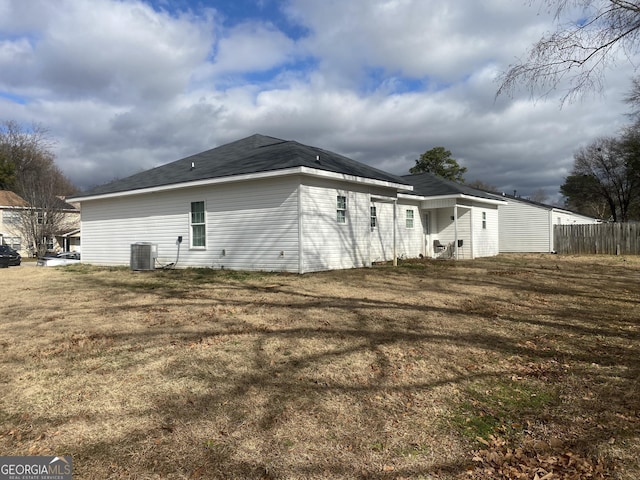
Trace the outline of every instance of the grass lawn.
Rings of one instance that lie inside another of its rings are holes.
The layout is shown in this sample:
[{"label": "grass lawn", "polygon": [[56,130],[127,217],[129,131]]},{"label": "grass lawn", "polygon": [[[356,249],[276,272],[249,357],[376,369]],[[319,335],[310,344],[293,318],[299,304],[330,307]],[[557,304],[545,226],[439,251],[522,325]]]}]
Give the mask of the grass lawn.
[{"label": "grass lawn", "polygon": [[0,271],[2,298],[0,305],[0,449],[2,455],[73,455],[74,479],[211,479],[220,478],[281,479],[327,478],[382,479],[524,478],[529,479],[640,479],[640,257],[568,257],[549,255],[507,255],[482,260],[404,262],[399,266],[300,275],[191,269],[142,272],[80,265],[62,268],[16,267]]}]

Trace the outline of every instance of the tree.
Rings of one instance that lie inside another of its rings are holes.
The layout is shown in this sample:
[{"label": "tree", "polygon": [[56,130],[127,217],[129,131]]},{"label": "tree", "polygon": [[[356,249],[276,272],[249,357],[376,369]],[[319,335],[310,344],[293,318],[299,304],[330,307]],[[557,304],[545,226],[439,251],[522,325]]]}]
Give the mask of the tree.
[{"label": "tree", "polygon": [[601,219],[606,219],[611,216],[608,202],[600,192],[600,188],[598,182],[594,177],[587,175],[571,175],[566,177],[565,182],[560,188],[560,192],[565,198],[565,207],[571,210],[579,212],[586,215]]},{"label": "tree", "polygon": [[431,149],[422,154],[416,161],[415,166],[410,169],[410,173],[414,174],[426,172],[452,181],[463,183],[464,181],[463,174],[467,171],[467,167],[461,167],[456,160],[451,157],[451,152],[440,146]]},{"label": "tree", "polygon": [[54,163],[45,163],[36,170],[30,172],[20,177],[19,186],[19,194],[31,208],[23,209],[20,215],[18,229],[27,240],[36,255],[41,256],[47,251],[47,240],[64,233],[71,231],[75,226],[67,214],[67,204],[58,193],[68,189],[67,181]]},{"label": "tree", "polygon": [[38,124],[34,124],[29,127],[23,127],[14,121],[2,121],[0,125],[0,185],[3,189],[14,190],[21,175],[38,168],[44,158],[53,163],[54,155],[50,152],[53,145],[46,130]]},{"label": "tree", "polygon": [[64,232],[70,227],[66,222],[65,202],[58,198],[77,192],[75,188],[54,163],[54,156],[51,150],[52,144],[45,129],[36,125],[29,128],[25,128],[12,121],[7,121],[0,124],[0,183],[3,189],[11,190],[20,195],[30,206],[22,210],[18,221],[17,228],[28,244],[39,254],[44,254],[47,239]]},{"label": "tree", "polygon": [[535,190],[531,195],[529,199],[534,202],[545,204],[549,201],[549,197],[547,193],[544,189],[540,188],[540,189]]},{"label": "tree", "polygon": [[601,138],[578,150],[574,156],[574,167],[572,173],[565,181],[561,188],[561,192],[566,196],[568,205],[572,205],[583,211],[587,206],[591,208],[598,207],[598,202],[605,202],[608,208],[608,213],[614,222],[627,222],[630,217],[630,210],[640,198],[640,176],[634,170],[633,164],[640,153],[640,132],[632,131],[627,131],[621,138]]},{"label": "tree", "polygon": [[[615,61],[616,53],[622,51],[627,58],[632,59],[640,49],[640,5],[637,1],[615,0],[542,0],[543,5],[555,12],[556,30],[544,36],[530,48],[526,60],[513,65],[500,78],[501,84],[496,95],[504,93],[512,93],[518,85],[523,84],[533,93],[540,91],[543,96],[558,88],[562,82],[567,82],[566,92],[562,99],[563,102],[582,95],[587,92],[602,89],[605,70]],[[572,22],[565,21],[564,14],[577,11],[579,17]]]},{"label": "tree", "polygon": [[487,183],[481,180],[477,179],[473,181],[465,184],[470,187],[488,192],[496,192],[499,190],[498,189],[495,185]]}]

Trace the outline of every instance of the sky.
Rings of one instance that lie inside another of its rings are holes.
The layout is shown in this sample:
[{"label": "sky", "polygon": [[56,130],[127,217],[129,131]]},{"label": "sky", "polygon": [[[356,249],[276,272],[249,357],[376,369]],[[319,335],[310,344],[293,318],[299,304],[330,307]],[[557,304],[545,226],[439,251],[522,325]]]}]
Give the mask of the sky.
[{"label": "sky", "polygon": [[576,150],[601,136],[617,134],[628,121],[629,108],[623,101],[635,72],[633,63],[621,56],[607,72],[603,90],[573,102],[561,104],[562,90],[541,99],[524,90],[496,98],[499,75],[516,62],[541,35],[554,29],[553,16],[540,1],[517,0],[133,0],[0,0],[0,121],[11,120],[24,125],[39,124],[49,132],[59,169],[82,190],[258,133],[328,149],[394,174],[405,175],[422,153],[436,146],[445,146],[466,170],[467,182],[479,180],[509,194],[529,196],[545,192],[550,203],[562,201],[557,191],[571,171]]}]

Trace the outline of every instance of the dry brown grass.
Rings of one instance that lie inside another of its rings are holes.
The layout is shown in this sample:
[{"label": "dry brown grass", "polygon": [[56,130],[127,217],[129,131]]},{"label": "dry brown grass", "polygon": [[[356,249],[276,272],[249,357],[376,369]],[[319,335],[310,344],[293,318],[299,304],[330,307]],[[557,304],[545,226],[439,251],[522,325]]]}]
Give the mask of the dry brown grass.
[{"label": "dry brown grass", "polygon": [[304,275],[265,274],[204,270],[183,270],[136,273],[123,269],[100,269],[83,266],[62,269],[16,268],[0,271],[3,288],[0,310],[0,453],[6,455],[53,454],[74,456],[74,479],[127,478],[392,478],[396,479],[507,478],[640,478],[640,325],[640,258],[529,255],[456,262],[406,262],[399,266]]}]

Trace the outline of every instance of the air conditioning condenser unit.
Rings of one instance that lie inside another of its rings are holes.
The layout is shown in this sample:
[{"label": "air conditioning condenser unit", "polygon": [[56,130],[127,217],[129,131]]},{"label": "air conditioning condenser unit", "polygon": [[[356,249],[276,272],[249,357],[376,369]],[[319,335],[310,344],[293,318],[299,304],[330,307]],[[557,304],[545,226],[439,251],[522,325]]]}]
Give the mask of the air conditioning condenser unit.
[{"label": "air conditioning condenser unit", "polygon": [[155,261],[157,257],[157,245],[149,242],[139,242],[137,243],[131,244],[130,268],[135,271],[145,271],[154,270],[155,266]]}]

